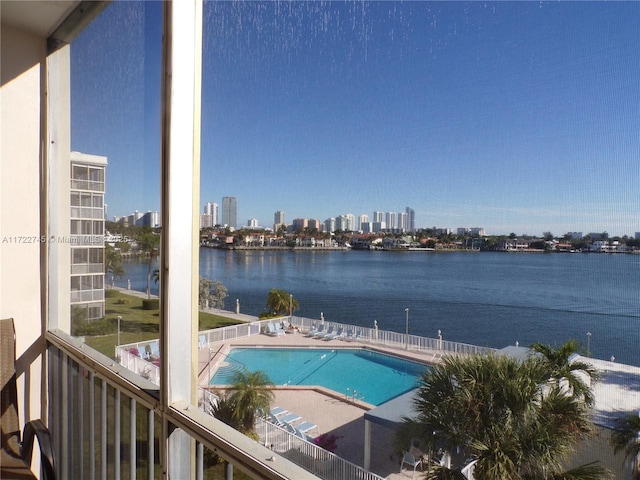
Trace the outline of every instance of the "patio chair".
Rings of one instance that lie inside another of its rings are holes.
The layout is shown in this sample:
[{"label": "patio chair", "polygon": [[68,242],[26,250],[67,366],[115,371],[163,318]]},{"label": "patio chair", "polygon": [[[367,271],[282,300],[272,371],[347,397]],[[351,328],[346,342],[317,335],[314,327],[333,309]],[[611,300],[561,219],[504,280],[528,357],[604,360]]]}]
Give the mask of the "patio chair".
[{"label": "patio chair", "polygon": [[317,425],[307,421],[303,421],[303,422],[299,424],[294,427],[298,432],[305,434],[310,431],[318,428]]},{"label": "patio chair", "polygon": [[411,466],[413,469],[412,478],[414,478],[417,466],[420,466],[422,471],[422,463],[421,459],[417,459],[414,455],[409,452],[405,452],[403,456],[402,461],[400,465],[401,473],[403,467],[405,464]]},{"label": "patio chair", "polygon": [[266,326],[267,326],[267,334],[273,336],[285,335],[285,331],[278,327],[278,328],[275,327],[272,322],[268,322]]},{"label": "patio chair", "polygon": [[326,332],[327,333],[324,333],[320,331],[315,335],[314,334],[314,338],[324,338],[333,334],[334,328],[333,324],[332,326],[331,324]]},{"label": "patio chair", "polygon": [[280,416],[278,415],[283,415],[290,412],[287,411],[287,410],[281,407],[275,407],[270,410],[270,414],[276,417]]},{"label": "patio chair", "polygon": [[339,327],[337,331],[337,332],[325,335],[323,339],[327,341],[332,340],[337,338],[341,338],[343,335],[343,327]]},{"label": "patio chair", "polygon": [[325,324],[320,324],[316,331],[312,334],[308,335],[311,337],[315,337],[319,336],[324,335],[324,332]]},{"label": "patio chair", "polygon": [[34,479],[39,478],[30,470],[34,437],[37,438],[40,449],[41,473],[41,478],[45,480],[56,479],[55,466],[51,436],[47,428],[41,420],[33,420],[25,424],[21,442],[17,401],[16,368],[16,352],[15,331],[13,319],[1,319],[0,324],[0,377],[1,391],[0,430],[1,440],[0,463],[0,479]]}]

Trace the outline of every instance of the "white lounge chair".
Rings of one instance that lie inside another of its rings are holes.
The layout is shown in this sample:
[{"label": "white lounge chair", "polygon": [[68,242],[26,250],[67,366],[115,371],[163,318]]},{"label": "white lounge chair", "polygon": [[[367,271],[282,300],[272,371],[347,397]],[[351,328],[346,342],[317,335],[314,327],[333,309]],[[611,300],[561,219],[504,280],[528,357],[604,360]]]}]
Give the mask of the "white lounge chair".
[{"label": "white lounge chair", "polygon": [[422,470],[422,463],[421,459],[417,459],[414,455],[409,452],[405,452],[402,461],[400,465],[401,472],[404,465],[407,464],[413,468],[412,478],[414,478],[417,466],[420,466]]},{"label": "white lounge chair", "polygon": [[268,322],[266,326],[267,328],[267,334],[273,336],[277,336],[286,334],[284,330],[278,327],[277,326],[276,328],[272,322]]},{"label": "white lounge chair", "polygon": [[337,331],[337,332],[330,334],[325,335],[324,338],[325,341],[331,340],[342,337],[343,335],[343,327],[339,327]]},{"label": "white lounge chair", "polygon": [[318,328],[313,334],[312,334],[308,336],[314,337],[314,338],[319,336],[324,335],[325,331],[324,333],[325,324],[320,324]]},{"label": "white lounge chair", "polygon": [[324,338],[332,335],[334,330],[334,326],[332,325],[331,324],[328,328],[327,332],[325,333],[320,332],[315,335],[314,334],[314,338]]}]

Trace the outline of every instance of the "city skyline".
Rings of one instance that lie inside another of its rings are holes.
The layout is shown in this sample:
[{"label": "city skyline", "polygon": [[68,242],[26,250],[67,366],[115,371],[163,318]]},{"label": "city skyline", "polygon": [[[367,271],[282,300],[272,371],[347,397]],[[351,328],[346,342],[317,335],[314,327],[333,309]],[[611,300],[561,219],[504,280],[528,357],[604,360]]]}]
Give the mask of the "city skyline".
[{"label": "city skyline", "polygon": [[[640,3],[572,3],[488,2],[483,4],[450,2],[294,2],[283,4],[268,2],[214,2],[205,4],[201,161],[201,202],[219,197],[217,191],[232,192],[237,199],[239,224],[254,218],[268,227],[275,211],[284,210],[291,219],[311,215],[322,220],[340,213],[389,210],[386,205],[414,207],[416,226],[482,226],[494,234],[576,231],[606,231],[613,235],[631,235],[640,230],[640,159],[638,153],[640,48],[635,19],[640,17]],[[114,4],[72,44],[72,149],[110,157],[108,204],[110,213],[159,210],[159,52],[150,48],[160,31],[160,7],[154,3]],[[112,19],[141,19],[142,30],[111,35],[105,34]],[[92,39],[100,36],[109,39],[98,47]],[[114,63],[122,68],[112,73]]]}]

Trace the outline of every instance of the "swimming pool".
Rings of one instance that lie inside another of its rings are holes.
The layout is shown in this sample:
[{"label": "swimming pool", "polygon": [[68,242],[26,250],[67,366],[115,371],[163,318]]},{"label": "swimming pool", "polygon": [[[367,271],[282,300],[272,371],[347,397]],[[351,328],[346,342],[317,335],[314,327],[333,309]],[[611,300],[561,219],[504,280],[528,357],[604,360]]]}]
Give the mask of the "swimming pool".
[{"label": "swimming pool", "polygon": [[357,398],[373,405],[379,405],[416,387],[419,375],[428,367],[423,364],[364,349],[268,348],[233,348],[227,356],[226,361],[217,371],[211,381],[211,385],[228,385],[234,372],[240,368],[245,368],[250,371],[263,371],[267,373],[275,385],[322,386],[343,395],[352,396],[355,389]]}]

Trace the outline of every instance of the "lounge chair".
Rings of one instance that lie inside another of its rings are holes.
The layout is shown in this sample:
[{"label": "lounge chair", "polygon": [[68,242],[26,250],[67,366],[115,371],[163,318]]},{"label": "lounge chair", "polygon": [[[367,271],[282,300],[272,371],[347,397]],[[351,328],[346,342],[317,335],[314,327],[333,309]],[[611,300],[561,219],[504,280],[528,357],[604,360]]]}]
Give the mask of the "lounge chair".
[{"label": "lounge chair", "polygon": [[307,421],[303,421],[303,422],[295,426],[294,428],[298,431],[305,434],[310,431],[318,428],[317,425]]},{"label": "lounge chair", "polygon": [[285,424],[290,424],[301,419],[301,416],[297,414],[291,412],[277,419],[281,422]]},{"label": "lounge chair", "polygon": [[318,336],[324,335],[325,331],[324,333],[325,324],[320,324],[316,331],[312,334],[308,335],[311,337],[315,337],[314,338]]},{"label": "lounge chair", "polygon": [[316,324],[313,324],[309,330],[306,334],[308,336],[312,336],[317,332],[317,328]]},{"label": "lounge chair", "polygon": [[275,407],[270,410],[270,414],[276,417],[280,416],[278,415],[283,415],[290,412],[287,411],[287,410],[281,407]]},{"label": "lounge chair", "polygon": [[422,470],[422,462],[420,459],[416,459],[414,455],[409,452],[405,452],[402,459],[400,466],[401,472],[404,465],[407,464],[413,468],[412,478],[414,478],[416,469],[419,464]]},{"label": "lounge chair", "polygon": [[342,336],[341,339],[341,340],[352,341],[353,339],[354,332],[353,329],[348,329],[346,335]]},{"label": "lounge chair", "polygon": [[157,341],[153,341],[155,342],[151,342],[150,346],[152,355],[156,357],[160,357],[160,354],[159,345]]},{"label": "lounge chair", "polygon": [[478,460],[474,460],[466,465],[464,468],[462,468],[461,472],[465,477],[468,480],[475,480],[474,474],[475,466]]},{"label": "lounge chair", "polygon": [[285,335],[285,331],[278,327],[275,327],[272,322],[268,322],[267,325],[267,334],[273,336]]},{"label": "lounge chair", "polygon": [[320,332],[318,332],[315,336],[314,334],[314,338],[324,338],[333,334],[334,329],[334,325],[330,325],[326,333]]},{"label": "lounge chair", "polygon": [[[16,348],[15,331],[13,319],[2,319],[0,323],[0,365],[1,407],[0,436],[1,447],[0,454],[0,479],[32,479],[41,478],[45,480],[56,479],[55,466],[51,435],[47,428],[41,420],[33,420],[25,424],[22,436],[20,438],[20,427],[18,413],[17,375],[15,363],[16,355]],[[40,460],[42,477],[35,476],[30,468],[33,449],[34,436],[38,441],[40,452]]]},{"label": "lounge chair", "polygon": [[336,333],[328,334],[324,336],[324,340],[328,341],[331,340],[342,337],[343,335],[343,327],[339,327]]}]

